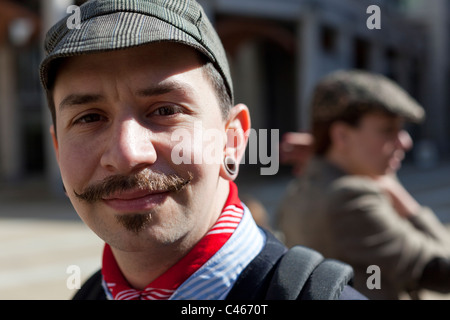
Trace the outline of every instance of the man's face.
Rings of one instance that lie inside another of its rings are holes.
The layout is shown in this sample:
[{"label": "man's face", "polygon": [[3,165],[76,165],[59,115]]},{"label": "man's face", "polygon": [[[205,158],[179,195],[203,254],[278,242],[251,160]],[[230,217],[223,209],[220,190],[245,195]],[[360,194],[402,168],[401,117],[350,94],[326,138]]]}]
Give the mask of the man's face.
[{"label": "man's face", "polygon": [[[197,239],[208,230],[217,218],[210,213],[220,212],[225,199],[218,190],[226,185],[220,177],[220,164],[215,161],[194,161],[174,164],[172,152],[183,138],[192,148],[184,150],[184,157],[192,159],[209,143],[195,137],[200,126],[204,130],[213,129],[221,134],[214,142],[217,150],[223,152],[226,141],[226,122],[222,118],[217,99],[209,82],[201,68],[201,64],[195,51],[185,46],[168,43],[160,43],[124,50],[71,57],[62,66],[57,76],[53,93],[56,111],[56,134],[54,143],[64,185],[75,209],[85,223],[104,240],[113,246],[128,251],[140,250],[149,244],[167,245],[188,238]],[[173,139],[175,133],[184,133],[182,138]]]},{"label": "man's face", "polygon": [[404,157],[406,151],[412,147],[412,141],[408,133],[403,128],[404,122],[401,117],[390,116],[380,113],[369,113],[361,118],[359,124],[355,127],[349,127],[349,132],[346,151],[349,162],[354,169],[354,173],[373,176],[381,175],[398,170]]}]

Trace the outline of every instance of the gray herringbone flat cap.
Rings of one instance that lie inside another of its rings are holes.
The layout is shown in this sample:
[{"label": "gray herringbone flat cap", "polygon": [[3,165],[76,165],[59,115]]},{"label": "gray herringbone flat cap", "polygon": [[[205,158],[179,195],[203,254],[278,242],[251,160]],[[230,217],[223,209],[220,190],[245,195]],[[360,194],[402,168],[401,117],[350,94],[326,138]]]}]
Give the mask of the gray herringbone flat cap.
[{"label": "gray herringbone flat cap", "polygon": [[416,122],[421,122],[425,115],[424,110],[407,92],[394,82],[382,75],[359,70],[340,70],[332,73],[323,78],[318,84],[315,89],[312,101],[311,111],[312,121],[329,121],[342,116],[345,113],[359,111],[364,112],[380,110],[389,113],[403,117],[409,121]]},{"label": "gray herringbone flat cap", "polygon": [[217,34],[200,5],[195,0],[91,0],[81,6],[81,28],[68,28],[67,18],[62,19],[48,31],[45,42],[45,49],[46,55],[40,67],[40,74],[43,87],[47,90],[51,87],[53,79],[49,71],[55,59],[95,52],[122,49],[160,41],[171,41],[185,44],[198,50],[211,60],[223,77],[231,98],[233,100],[233,90],[229,67],[224,49]]}]

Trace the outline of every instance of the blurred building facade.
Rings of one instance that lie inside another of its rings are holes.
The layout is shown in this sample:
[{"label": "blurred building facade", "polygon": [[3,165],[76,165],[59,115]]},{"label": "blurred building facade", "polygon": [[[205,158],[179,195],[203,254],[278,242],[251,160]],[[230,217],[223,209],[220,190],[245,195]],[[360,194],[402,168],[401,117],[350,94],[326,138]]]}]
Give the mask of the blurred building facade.
[{"label": "blurred building facade", "polygon": [[[450,155],[450,144],[447,140],[450,135],[450,60],[449,56],[450,4],[449,0],[199,0],[218,31],[230,59],[237,101],[246,103],[251,110],[253,128],[258,129],[279,129],[281,134],[288,131],[308,130],[308,105],[312,88],[322,76],[336,69],[360,68],[385,74],[398,82],[423,105],[427,113],[425,124],[409,128],[416,142],[416,153],[418,160],[431,165],[437,155],[444,157]],[[42,37],[49,24],[63,14],[69,4],[80,4],[84,1],[54,0],[22,0],[18,1],[0,0],[0,181],[21,181],[31,176],[46,177],[51,189],[59,190],[59,172],[56,165],[48,131],[50,119],[38,79],[38,68],[42,53]],[[373,15],[366,10],[371,4],[380,7],[380,29],[368,29],[367,20]]]}]

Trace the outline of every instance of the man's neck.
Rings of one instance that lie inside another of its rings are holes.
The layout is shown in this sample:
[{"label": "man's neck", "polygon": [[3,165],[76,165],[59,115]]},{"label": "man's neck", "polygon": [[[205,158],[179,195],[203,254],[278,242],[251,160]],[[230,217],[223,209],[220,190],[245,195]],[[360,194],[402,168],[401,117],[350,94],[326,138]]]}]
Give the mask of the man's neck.
[{"label": "man's neck", "polygon": [[182,258],[190,249],[181,250],[175,245],[159,249],[150,249],[144,252],[126,252],[115,248],[111,248],[118,265],[122,272],[125,278],[133,288],[140,290],[144,289],[151,282],[156,279]]}]

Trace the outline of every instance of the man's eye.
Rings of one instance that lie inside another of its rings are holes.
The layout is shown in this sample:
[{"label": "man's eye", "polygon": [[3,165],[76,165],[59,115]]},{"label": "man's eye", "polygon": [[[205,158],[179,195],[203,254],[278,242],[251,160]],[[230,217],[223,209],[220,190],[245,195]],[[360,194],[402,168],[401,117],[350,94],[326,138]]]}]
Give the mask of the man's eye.
[{"label": "man's eye", "polygon": [[174,114],[182,112],[181,108],[177,106],[173,105],[169,105],[171,106],[166,106],[160,107],[153,112],[153,114],[161,116],[167,116],[174,115]]},{"label": "man's eye", "polygon": [[75,123],[79,123],[83,124],[96,122],[102,120],[102,116],[98,114],[88,114],[78,118],[75,122]]}]

